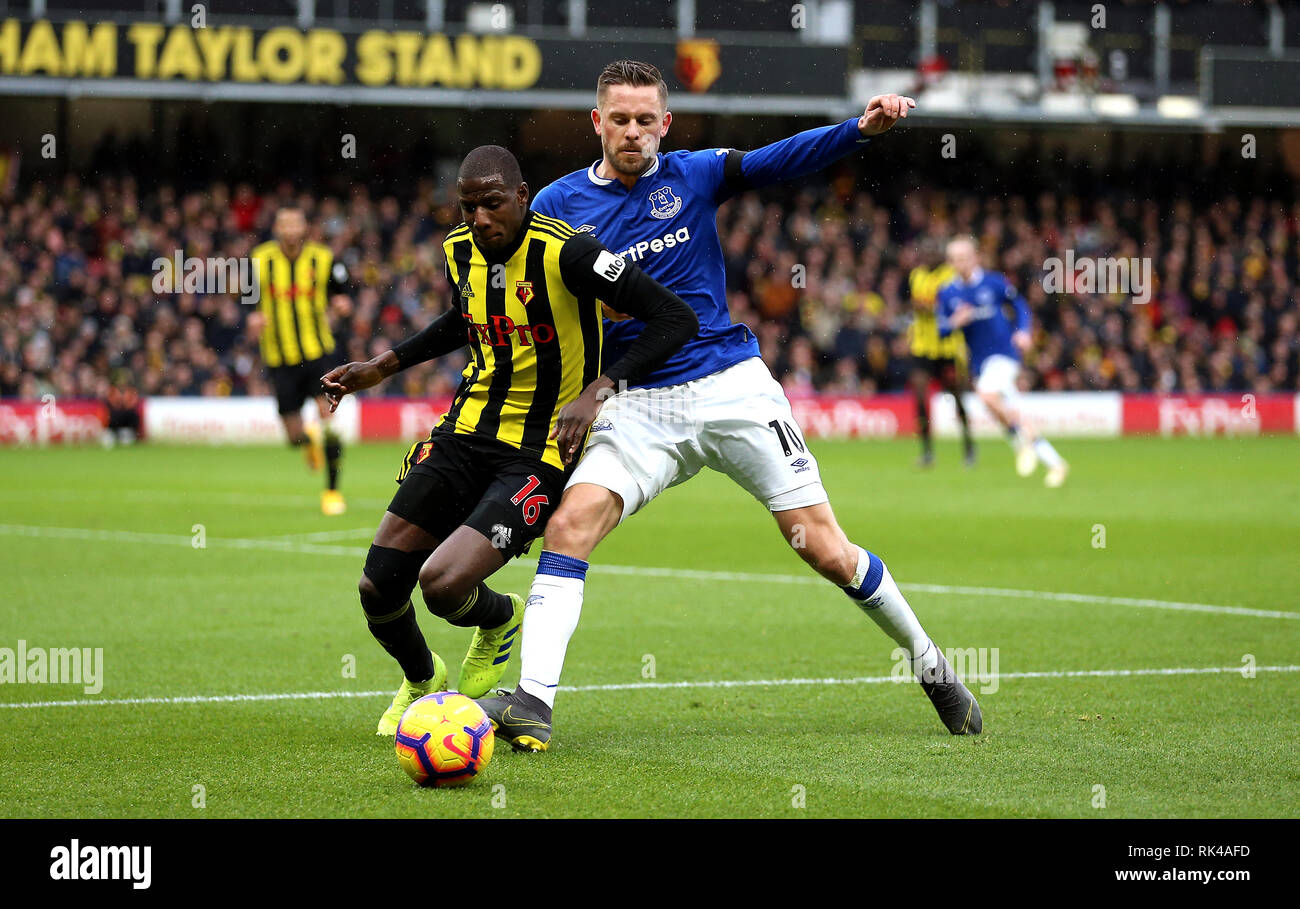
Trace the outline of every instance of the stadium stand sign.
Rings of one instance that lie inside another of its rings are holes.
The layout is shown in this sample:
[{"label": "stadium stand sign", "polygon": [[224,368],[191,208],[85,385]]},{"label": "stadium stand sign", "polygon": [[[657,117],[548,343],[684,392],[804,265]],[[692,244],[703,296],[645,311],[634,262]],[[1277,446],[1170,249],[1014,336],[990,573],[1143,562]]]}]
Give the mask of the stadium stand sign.
[{"label": "stadium stand sign", "polygon": [[[1022,411],[1051,436],[1109,438],[1134,435],[1181,436],[1248,436],[1300,433],[1300,394],[1122,394],[1115,392],[1029,392],[1020,396]],[[273,397],[148,397],[140,403],[145,438],[157,442],[214,444],[281,443],[285,440]],[[792,409],[807,438],[887,439],[907,437],[915,433],[915,407],[909,394],[862,395],[809,394],[791,396]],[[95,401],[59,401],[55,407],[39,402],[0,400],[0,445],[39,445],[95,442],[100,438],[104,417],[103,403]],[[349,397],[343,401],[333,423],[344,441],[409,441],[423,437],[449,407],[451,398]],[[939,437],[956,438],[959,434],[952,397],[936,394],[931,402],[934,432]],[[999,437],[1002,431],[974,399],[967,401],[974,434],[987,438]]]},{"label": "stadium stand sign", "polygon": [[12,445],[92,442],[99,439],[106,421],[107,411],[103,403],[96,400],[60,400],[49,394],[46,399],[33,401],[0,399],[0,445]]},{"label": "stadium stand sign", "polygon": [[[841,47],[749,41],[721,43],[705,39],[619,41],[534,37],[505,33],[481,34],[374,29],[352,32],[329,28],[167,25],[159,22],[51,21],[0,20],[0,93],[15,95],[56,95],[373,104],[571,108],[589,109],[592,91],[592,61],[629,57],[655,62],[666,73],[676,109],[713,112],[840,113],[848,94],[848,53]],[[780,86],[779,91],[755,91],[755,76],[761,72],[764,86]]]}]

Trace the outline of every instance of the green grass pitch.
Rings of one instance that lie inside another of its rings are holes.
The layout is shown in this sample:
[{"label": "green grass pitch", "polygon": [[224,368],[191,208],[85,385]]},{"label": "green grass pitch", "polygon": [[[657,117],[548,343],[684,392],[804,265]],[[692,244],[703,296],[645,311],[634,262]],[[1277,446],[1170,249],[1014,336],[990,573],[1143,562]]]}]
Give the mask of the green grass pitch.
[{"label": "green grass pitch", "polygon": [[[616,531],[594,554],[581,625],[570,647],[552,751],[522,756],[500,747],[481,779],[460,790],[419,790],[400,772],[390,741],[372,732],[399,673],[367,633],[354,589],[370,534],[390,496],[402,445],[353,446],[345,457],[348,514],[331,520],[318,514],[317,481],[292,451],[266,447],[7,450],[0,454],[0,648],[102,647],[103,691],[88,695],[79,684],[0,684],[2,817],[827,817],[1252,817],[1300,815],[1300,602],[1300,440],[1064,440],[1074,473],[1061,491],[1015,477],[1006,445],[986,441],[977,470],[962,470],[954,443],[941,444],[935,471],[915,471],[912,442],[815,443],[836,512],[852,539],[884,556],[932,636],[943,648],[982,648],[999,675],[973,685],[985,711],[983,736],[949,737],[916,684],[891,684],[893,642],[788,551],[766,512],[723,476],[707,473],[665,495]],[[455,673],[469,635],[422,612],[424,631]],[[498,589],[526,592],[534,565],[511,563],[494,578]]]}]

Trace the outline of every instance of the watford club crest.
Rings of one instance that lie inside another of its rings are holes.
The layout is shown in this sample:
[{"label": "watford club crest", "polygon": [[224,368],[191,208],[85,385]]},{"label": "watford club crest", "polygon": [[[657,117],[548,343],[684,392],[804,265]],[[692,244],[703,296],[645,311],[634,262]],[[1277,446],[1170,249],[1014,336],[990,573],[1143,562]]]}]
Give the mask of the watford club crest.
[{"label": "watford club crest", "polygon": [[421,463],[424,461],[430,456],[433,445],[434,444],[430,442],[421,443],[416,459],[416,464]]},{"label": "watford club crest", "polygon": [[518,281],[516,284],[516,296],[525,307],[534,296],[533,286],[531,281]]},{"label": "watford club crest", "polygon": [[674,71],[679,80],[690,92],[697,93],[705,92],[714,84],[721,74],[721,67],[719,57],[719,45],[717,41],[704,39],[687,39],[678,42],[676,59]]}]

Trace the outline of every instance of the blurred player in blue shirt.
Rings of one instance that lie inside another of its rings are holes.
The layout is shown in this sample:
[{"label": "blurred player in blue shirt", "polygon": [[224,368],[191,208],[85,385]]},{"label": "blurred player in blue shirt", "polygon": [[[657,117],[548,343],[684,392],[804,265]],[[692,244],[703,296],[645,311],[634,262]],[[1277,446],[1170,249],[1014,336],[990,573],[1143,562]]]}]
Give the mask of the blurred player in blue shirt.
[{"label": "blurred player in blue shirt", "polygon": [[[1024,299],[1002,274],[980,269],[974,240],[964,236],[950,242],[947,249],[948,262],[957,274],[939,290],[937,316],[940,337],[947,337],[954,331],[962,331],[969,353],[969,362],[976,392],[992,414],[1006,429],[1016,452],[1016,470],[1022,476],[1031,476],[1040,460],[1048,468],[1045,483],[1050,487],[1062,486],[1068,472],[1068,465],[1047,440],[1037,435],[1033,427],[1021,418],[1017,405],[1017,384],[1023,353],[1031,346],[1031,314]],[[1008,314],[1008,308],[1014,308],[1014,323]]]}]

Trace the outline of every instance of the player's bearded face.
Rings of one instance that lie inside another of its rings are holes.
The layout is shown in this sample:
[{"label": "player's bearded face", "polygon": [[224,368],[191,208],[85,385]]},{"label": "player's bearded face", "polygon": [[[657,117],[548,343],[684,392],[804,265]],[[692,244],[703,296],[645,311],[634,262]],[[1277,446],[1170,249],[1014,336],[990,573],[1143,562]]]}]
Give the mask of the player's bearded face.
[{"label": "player's bearded face", "polygon": [[648,168],[658,152],[660,141],[671,120],[671,115],[663,107],[657,88],[650,86],[620,86],[607,86],[606,92],[593,118],[601,137],[605,161],[618,173],[631,176],[640,175]]}]

